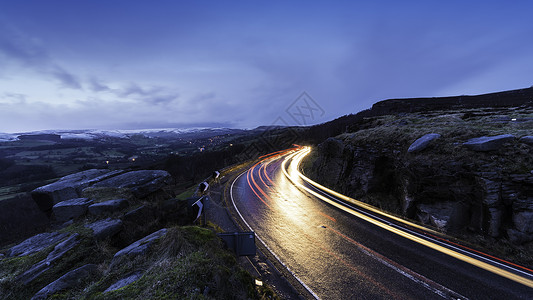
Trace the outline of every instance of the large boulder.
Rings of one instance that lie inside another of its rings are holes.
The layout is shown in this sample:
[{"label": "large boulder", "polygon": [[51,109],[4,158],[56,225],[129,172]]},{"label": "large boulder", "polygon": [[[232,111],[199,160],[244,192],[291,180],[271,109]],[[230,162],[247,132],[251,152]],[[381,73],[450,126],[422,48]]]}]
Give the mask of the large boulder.
[{"label": "large boulder", "polygon": [[156,241],[162,237],[167,233],[167,229],[163,228],[133,243],[119,251],[115,254],[112,260],[111,265],[115,265],[118,260],[123,256],[127,256],[131,258],[140,255],[144,255]]},{"label": "large boulder", "polygon": [[441,134],[431,133],[425,135],[421,137],[411,144],[408,150],[409,153],[413,153],[421,151],[425,149],[429,146],[431,142],[441,137]]},{"label": "large boulder", "polygon": [[121,189],[129,189],[135,197],[141,198],[161,189],[161,188],[170,183],[171,179],[171,175],[167,172],[162,170],[141,170],[137,171],[131,171],[96,183],[92,187],[98,188],[99,187],[107,187]]},{"label": "large boulder", "polygon": [[59,242],[68,235],[64,233],[54,232],[49,233],[42,233],[29,238],[19,244],[15,246],[10,249],[7,255],[8,257],[17,256],[24,256],[32,254],[40,251]]},{"label": "large boulder", "polygon": [[520,142],[525,143],[529,145],[533,145],[533,136],[524,136],[519,139]]},{"label": "large boulder", "polygon": [[93,231],[94,237],[98,240],[102,240],[112,236],[116,234],[121,231],[123,223],[118,219],[114,219],[109,218],[100,220],[90,224],[84,225]]},{"label": "large boulder", "polygon": [[515,138],[515,136],[510,134],[502,134],[504,135],[492,136],[489,137],[485,136],[471,139],[462,144],[470,150],[484,152],[497,150],[501,148],[505,143],[513,141]]},{"label": "large boulder", "polygon": [[522,243],[526,242],[533,241],[533,198],[530,197],[526,199],[518,199],[514,202],[512,207],[513,211],[512,219],[514,227],[514,234],[510,235],[511,240],[513,236],[520,236],[520,238],[512,241],[518,243]]},{"label": "large boulder", "polygon": [[123,171],[112,171],[100,169],[91,169],[63,177],[55,182],[38,188],[32,191],[31,194],[35,202],[42,211],[50,211],[54,205],[62,201],[81,197],[81,191],[85,188],[96,182],[103,180],[121,173]]},{"label": "large boulder", "polygon": [[420,221],[424,224],[429,225],[436,227],[440,231],[445,232],[449,230],[454,227],[457,223],[461,222],[460,217],[458,203],[452,202],[436,202],[438,203],[426,204],[417,204],[417,216]]},{"label": "large boulder", "polygon": [[128,276],[117,281],[104,291],[104,293],[105,293],[117,290],[130,284],[136,281],[142,277],[143,273],[141,272],[136,272]]},{"label": "large boulder", "polygon": [[46,258],[33,266],[28,270],[22,274],[17,277],[16,279],[24,284],[28,284],[37,278],[42,274],[53,267],[58,260],[70,250],[80,243],[78,239],[79,234],[76,233],[72,235],[64,241],[56,245],[53,250]]},{"label": "large boulder", "polygon": [[56,220],[60,222],[64,222],[73,219],[77,218],[86,214],[89,205],[93,204],[93,200],[86,198],[76,198],[69,200],[63,201],[58,203],[53,206],[53,210]]},{"label": "large boulder", "polygon": [[114,200],[110,200],[90,205],[88,208],[89,213],[93,215],[100,215],[106,213],[110,213],[118,211],[123,209],[129,206],[129,202],[125,199],[116,199]]},{"label": "large boulder", "polygon": [[155,214],[154,209],[150,208],[149,206],[143,205],[130,211],[125,214],[122,218],[122,220],[126,223],[132,224],[141,225],[145,224],[151,221],[155,218]]},{"label": "large boulder", "polygon": [[93,274],[97,271],[97,265],[93,264],[88,264],[81,267],[71,271],[62,276],[58,279],[47,285],[34,295],[31,299],[36,300],[46,299],[50,296],[54,294],[63,290],[70,289],[79,285],[84,280]]}]

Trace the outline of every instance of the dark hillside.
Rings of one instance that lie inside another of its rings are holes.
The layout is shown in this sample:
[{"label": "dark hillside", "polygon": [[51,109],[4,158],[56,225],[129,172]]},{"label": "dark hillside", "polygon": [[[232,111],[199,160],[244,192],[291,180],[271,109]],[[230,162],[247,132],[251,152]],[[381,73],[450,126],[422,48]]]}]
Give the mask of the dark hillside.
[{"label": "dark hillside", "polygon": [[313,144],[317,144],[330,137],[346,132],[354,132],[360,130],[370,128],[373,118],[386,115],[394,115],[402,113],[460,110],[467,109],[480,109],[484,108],[493,109],[501,109],[511,107],[533,107],[533,87],[529,88],[471,96],[466,95],[447,97],[415,98],[391,99],[380,101],[374,104],[371,109],[364,110],[356,114],[349,114],[325,123],[309,127],[307,131],[301,134],[302,142],[307,142]]}]

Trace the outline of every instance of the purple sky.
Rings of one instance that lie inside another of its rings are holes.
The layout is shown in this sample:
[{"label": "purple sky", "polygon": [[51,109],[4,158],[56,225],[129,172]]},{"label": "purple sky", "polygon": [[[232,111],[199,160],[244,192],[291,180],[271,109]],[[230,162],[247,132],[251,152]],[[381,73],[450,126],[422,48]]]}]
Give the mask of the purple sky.
[{"label": "purple sky", "polygon": [[287,111],[302,92],[307,92],[324,111],[307,120],[308,124],[319,123],[368,108],[377,101],[389,98],[475,94],[533,86],[533,1],[372,1],[370,5],[352,1],[146,1],[0,0],[0,132],[16,132],[47,129],[126,129],[211,126],[248,128],[274,124],[297,124]]}]

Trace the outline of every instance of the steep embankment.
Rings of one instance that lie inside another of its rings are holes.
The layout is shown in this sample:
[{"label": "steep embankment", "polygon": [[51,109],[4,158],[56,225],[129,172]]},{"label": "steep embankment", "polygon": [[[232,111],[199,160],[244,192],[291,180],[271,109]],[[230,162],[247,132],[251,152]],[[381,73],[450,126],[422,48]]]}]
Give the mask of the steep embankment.
[{"label": "steep embankment", "polygon": [[[447,232],[470,237],[486,237],[477,242],[483,244],[495,239],[503,243],[512,242],[516,259],[529,264],[533,262],[529,254],[533,246],[533,157],[532,153],[533,117],[533,108],[525,105],[520,108],[451,109],[444,111],[426,111],[378,116],[364,119],[365,129],[355,126],[355,130],[328,139],[315,148],[304,167],[304,171],[314,179],[347,195]],[[415,148],[414,141],[432,132],[437,135],[427,136],[429,142],[421,148]],[[507,135],[492,141],[471,140],[485,136]]]}]

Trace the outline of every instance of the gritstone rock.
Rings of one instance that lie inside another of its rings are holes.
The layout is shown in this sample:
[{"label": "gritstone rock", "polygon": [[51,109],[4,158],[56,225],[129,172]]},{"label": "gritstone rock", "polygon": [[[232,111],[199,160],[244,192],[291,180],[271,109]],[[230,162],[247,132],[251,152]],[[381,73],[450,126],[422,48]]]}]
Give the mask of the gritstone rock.
[{"label": "gritstone rock", "polygon": [[144,275],[140,272],[136,272],[128,276],[117,281],[104,291],[104,293],[105,293],[117,290],[130,284],[136,281]]},{"label": "gritstone rock", "polygon": [[32,197],[35,202],[42,211],[49,211],[53,206],[59,202],[75,198],[79,198],[83,189],[94,183],[108,178],[121,173],[123,171],[113,171],[96,169],[89,170],[69,175],[64,177],[53,183],[37,188],[31,192]]},{"label": "gritstone rock", "polygon": [[76,198],[74,199],[68,200],[60,202],[53,206],[53,211],[57,221],[62,222],[68,221],[68,220],[76,218],[86,214],[89,205],[93,204],[93,201],[87,198]]},{"label": "gritstone rock", "polygon": [[421,151],[428,147],[432,141],[437,139],[441,137],[441,134],[431,133],[425,135],[421,137],[411,144],[408,150],[409,153],[413,153]]},{"label": "gritstone rock", "polygon": [[113,219],[107,218],[109,219],[100,220],[90,224],[85,225],[86,228],[90,228],[93,232],[95,239],[102,240],[108,237],[110,237],[118,233],[122,228],[123,224],[121,220],[117,219]]},{"label": "gritstone rock", "polygon": [[33,281],[46,271],[53,267],[57,260],[61,258],[67,252],[75,247],[79,242],[77,239],[80,234],[72,234],[69,238],[55,246],[54,250],[43,260],[38,263],[22,274],[17,277],[16,280],[21,282],[26,285]]},{"label": "gritstone rock", "polygon": [[95,215],[99,215],[105,213],[111,213],[125,208],[129,206],[128,201],[125,199],[114,199],[116,200],[111,200],[93,204],[88,207],[88,210],[90,214]]},{"label": "gritstone rock", "polygon": [[113,265],[117,262],[120,257],[125,256],[135,257],[136,256],[145,254],[155,241],[162,237],[167,233],[167,228],[162,229],[157,231],[133,243],[119,251],[115,254],[112,260],[111,265]]},{"label": "gritstone rock", "polygon": [[35,300],[47,299],[49,296],[54,294],[63,290],[72,288],[78,285],[85,279],[97,271],[97,265],[93,264],[88,264],[81,267],[71,271],[62,276],[58,279],[49,284],[43,288],[36,294],[30,299]]},{"label": "gritstone rock", "polygon": [[142,198],[160,189],[171,182],[171,176],[168,172],[161,170],[140,170],[138,171],[132,171],[104,180],[93,185],[92,187],[106,187],[131,190],[134,196],[137,197]]},{"label": "gritstone rock", "polygon": [[479,151],[483,152],[497,150],[503,146],[503,144],[511,141],[515,139],[514,135],[508,134],[501,135],[488,137],[485,136],[471,139],[462,144],[469,149],[475,151]]},{"label": "gritstone rock", "polygon": [[525,143],[529,145],[533,145],[533,136],[524,136],[519,139],[520,142]]},{"label": "gritstone rock", "polygon": [[17,245],[11,248],[7,255],[8,257],[17,256],[24,256],[32,254],[40,251],[59,242],[67,236],[67,234],[56,232],[52,232],[50,233],[42,233],[29,238]]}]

